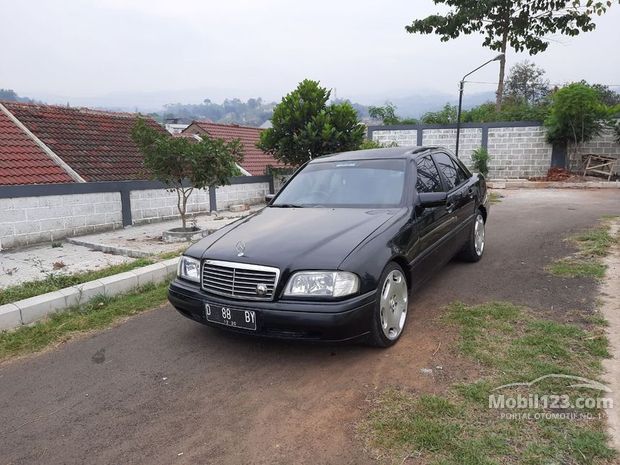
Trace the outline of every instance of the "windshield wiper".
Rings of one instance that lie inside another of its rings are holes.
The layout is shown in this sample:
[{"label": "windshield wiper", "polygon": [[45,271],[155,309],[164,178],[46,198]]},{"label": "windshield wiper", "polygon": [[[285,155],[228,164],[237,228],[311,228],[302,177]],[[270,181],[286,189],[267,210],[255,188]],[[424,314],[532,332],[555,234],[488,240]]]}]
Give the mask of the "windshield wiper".
[{"label": "windshield wiper", "polygon": [[288,203],[283,203],[285,204],[274,204],[270,205],[270,207],[281,208],[302,208],[306,207],[304,205]]}]

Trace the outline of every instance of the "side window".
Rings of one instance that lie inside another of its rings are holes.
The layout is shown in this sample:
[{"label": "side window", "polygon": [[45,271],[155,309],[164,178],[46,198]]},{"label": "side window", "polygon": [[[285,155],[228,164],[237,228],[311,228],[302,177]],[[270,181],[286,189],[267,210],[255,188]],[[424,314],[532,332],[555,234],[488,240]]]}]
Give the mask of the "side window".
[{"label": "side window", "polygon": [[433,161],[429,155],[416,159],[417,167],[417,177],[416,188],[418,192],[441,192],[442,188],[439,173]]},{"label": "side window", "polygon": [[457,171],[457,185],[459,185],[465,182],[469,179],[470,175],[464,170],[460,163],[455,160],[455,159],[451,158],[451,160],[455,167]]},{"label": "side window", "polygon": [[449,155],[440,152],[433,155],[436,162],[439,168],[445,177],[448,183],[448,190],[465,182],[468,178],[467,174],[464,171]]}]

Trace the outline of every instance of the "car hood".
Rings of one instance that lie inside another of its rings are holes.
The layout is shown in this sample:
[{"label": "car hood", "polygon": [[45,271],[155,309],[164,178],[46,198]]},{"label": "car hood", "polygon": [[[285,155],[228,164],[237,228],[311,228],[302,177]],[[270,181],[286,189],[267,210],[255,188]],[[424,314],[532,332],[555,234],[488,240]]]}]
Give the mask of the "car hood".
[{"label": "car hood", "polygon": [[[192,256],[201,253],[202,258],[249,263],[278,267],[282,270],[317,269],[337,269],[344,259],[366,238],[396,214],[397,209],[386,210],[312,208],[278,208],[268,207],[249,217],[236,222],[195,244],[190,250]],[[238,256],[237,246],[241,242],[245,247],[244,256]]]}]

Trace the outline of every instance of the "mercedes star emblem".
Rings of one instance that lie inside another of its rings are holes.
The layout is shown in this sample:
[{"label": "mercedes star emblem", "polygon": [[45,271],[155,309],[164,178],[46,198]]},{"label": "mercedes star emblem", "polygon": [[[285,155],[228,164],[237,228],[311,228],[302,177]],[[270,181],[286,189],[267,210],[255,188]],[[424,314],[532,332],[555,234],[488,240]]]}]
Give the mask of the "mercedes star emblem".
[{"label": "mercedes star emblem", "polygon": [[261,283],[256,286],[256,291],[257,295],[261,296],[265,296],[267,292],[267,285],[263,283]]}]

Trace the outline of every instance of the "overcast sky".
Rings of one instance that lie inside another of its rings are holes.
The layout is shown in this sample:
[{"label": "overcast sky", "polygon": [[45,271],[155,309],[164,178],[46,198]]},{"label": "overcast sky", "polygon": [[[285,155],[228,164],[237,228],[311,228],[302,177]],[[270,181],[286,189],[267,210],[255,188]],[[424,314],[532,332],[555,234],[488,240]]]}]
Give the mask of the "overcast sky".
[{"label": "overcast sky", "polygon": [[[366,103],[424,92],[455,93],[459,77],[495,54],[481,47],[482,36],[473,35],[442,44],[436,36],[410,35],[403,28],[414,18],[420,18],[437,11],[431,0],[286,1],[282,0],[36,0],[28,1],[0,0],[2,57],[0,67],[0,88],[12,88],[22,95],[48,100],[82,102],[97,99],[125,100],[128,105],[177,101],[188,103],[208,98],[218,102],[227,97],[245,98],[260,96],[268,100],[278,100],[304,78],[318,79],[327,87],[336,88],[338,96]],[[557,36],[546,53],[532,57],[535,63],[546,69],[550,80],[554,83],[582,80],[620,85],[620,60],[616,51],[620,40],[620,5],[614,5],[606,16],[598,19],[596,31],[573,38]],[[471,80],[494,82],[497,78],[497,64],[493,63]],[[493,90],[493,85],[471,84],[472,92]],[[509,64],[527,57],[509,53]]]}]

